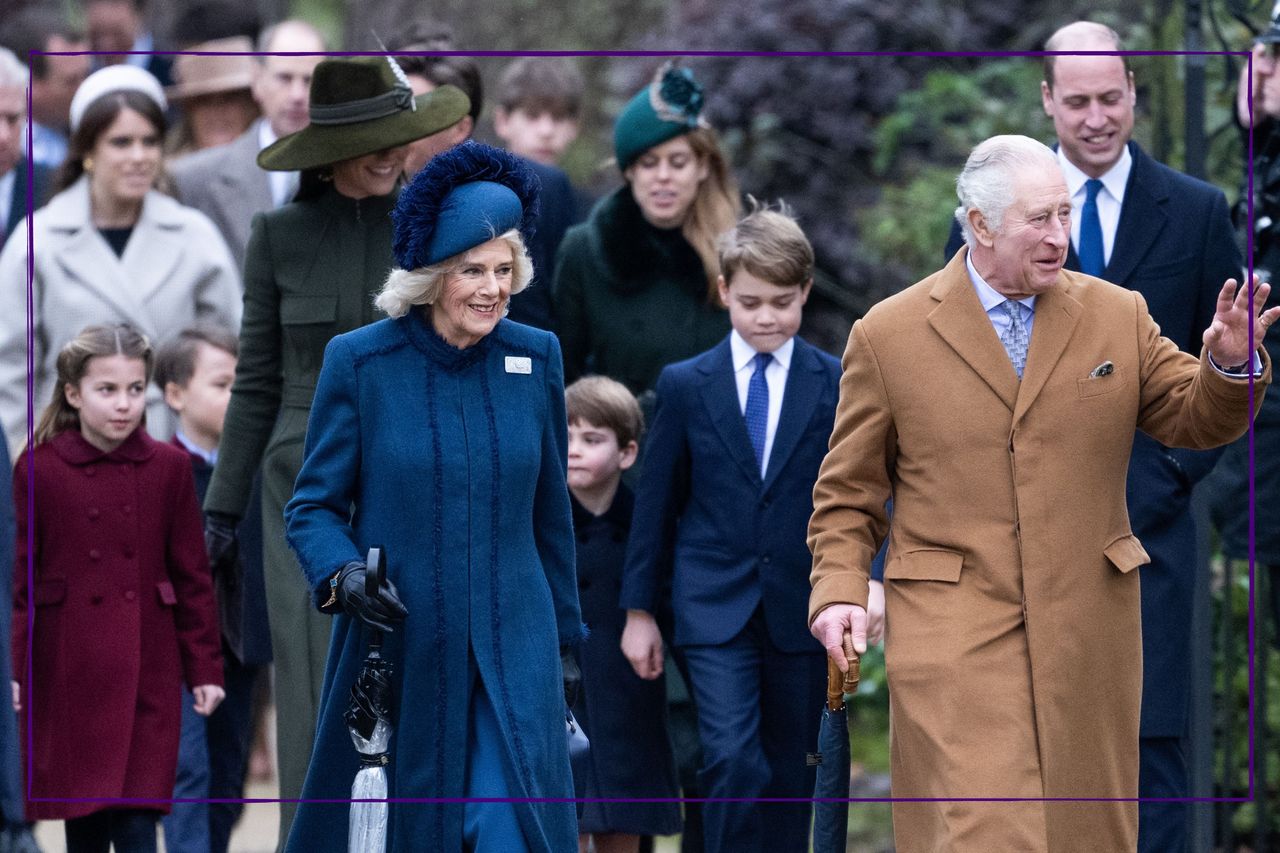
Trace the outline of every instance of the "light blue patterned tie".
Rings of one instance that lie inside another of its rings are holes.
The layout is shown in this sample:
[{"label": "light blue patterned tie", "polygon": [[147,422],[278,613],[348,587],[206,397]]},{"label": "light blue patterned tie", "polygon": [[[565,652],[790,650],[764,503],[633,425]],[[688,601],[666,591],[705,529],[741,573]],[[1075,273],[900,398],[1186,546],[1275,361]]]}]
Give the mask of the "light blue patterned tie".
[{"label": "light blue patterned tie", "polygon": [[748,435],[753,447],[758,467],[763,468],[763,457],[767,434],[769,403],[769,391],[766,379],[766,370],[773,359],[772,353],[758,353],[755,357],[755,370],[750,379],[744,415]]},{"label": "light blue patterned tie", "polygon": [[1023,375],[1029,344],[1029,340],[1023,319],[1022,308],[1021,304],[1013,300],[1005,300],[1001,306],[1009,316],[1010,323],[1007,329],[1000,335],[1000,339],[1011,361],[1017,375],[1021,379]]},{"label": "light blue patterned tie", "polygon": [[1082,272],[1092,276],[1101,276],[1105,268],[1105,264],[1102,232],[1097,203],[1097,196],[1103,185],[1099,179],[1089,179],[1086,183],[1087,196],[1082,212],[1078,254]]}]

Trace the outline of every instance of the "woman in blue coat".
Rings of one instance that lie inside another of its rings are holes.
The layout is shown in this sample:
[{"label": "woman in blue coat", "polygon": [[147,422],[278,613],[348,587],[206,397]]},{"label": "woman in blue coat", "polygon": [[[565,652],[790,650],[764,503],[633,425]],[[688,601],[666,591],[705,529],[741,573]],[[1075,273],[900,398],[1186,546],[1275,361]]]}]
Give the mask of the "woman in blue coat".
[{"label": "woman in blue coat", "polygon": [[[390,798],[573,798],[566,738],[562,654],[583,636],[576,586],[571,510],[565,481],[567,433],[560,349],[554,335],[503,319],[510,296],[526,285],[532,273],[522,237],[536,211],[536,182],[516,157],[470,141],[435,157],[402,194],[394,212],[397,264],[377,302],[390,318],[333,339],[326,349],[294,496],[286,508],[288,535],[320,609],[337,613],[304,800],[347,798],[359,761],[342,715],[368,647],[365,625],[389,628],[383,653],[395,666],[396,707],[388,768]],[[573,802],[475,803],[392,804],[388,850],[576,851]],[[348,804],[303,802],[289,838],[289,851],[346,850]],[[364,555],[371,544],[385,547],[390,582],[377,598],[364,596]]]}]

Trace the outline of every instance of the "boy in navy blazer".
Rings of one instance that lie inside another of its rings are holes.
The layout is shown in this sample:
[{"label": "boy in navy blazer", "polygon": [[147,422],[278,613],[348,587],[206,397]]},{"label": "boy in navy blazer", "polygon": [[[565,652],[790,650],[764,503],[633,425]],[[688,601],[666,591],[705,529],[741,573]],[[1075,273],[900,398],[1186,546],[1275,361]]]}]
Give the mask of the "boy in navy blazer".
[{"label": "boy in navy blazer", "polygon": [[[807,631],[808,577],[812,562],[805,538],[819,466],[827,450],[838,394],[840,363],[796,336],[812,282],[813,253],[807,238],[787,212],[756,208],[721,240],[719,291],[734,327],[729,337],[707,352],[663,369],[656,386],[657,400],[638,492],[619,605],[628,611],[621,647],[639,676],[654,679],[663,671],[662,641],[654,617],[668,579],[675,624],[674,641],[686,657],[697,707],[704,762],[699,776],[709,798],[812,797],[814,778],[804,758],[814,747],[825,688],[825,653]],[[706,851],[808,851],[809,804],[709,802],[704,807]]]}]

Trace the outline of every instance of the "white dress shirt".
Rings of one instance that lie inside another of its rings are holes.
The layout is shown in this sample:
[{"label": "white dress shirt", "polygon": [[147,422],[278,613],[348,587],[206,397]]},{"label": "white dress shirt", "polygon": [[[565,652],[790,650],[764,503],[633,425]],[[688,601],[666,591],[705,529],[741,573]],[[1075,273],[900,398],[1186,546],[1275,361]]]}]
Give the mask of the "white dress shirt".
[{"label": "white dress shirt", "polygon": [[16,169],[12,169],[0,178],[0,246],[4,241],[4,236],[10,223],[10,218],[12,214],[12,206],[14,186],[16,179]]},{"label": "white dress shirt", "polygon": [[[1125,191],[1133,163],[1129,148],[1125,146],[1119,159],[1106,173],[1099,178],[1103,185],[1096,199],[1103,240],[1104,266],[1110,262],[1121,212]],[[1090,178],[1067,159],[1061,146],[1057,152],[1057,158],[1064,175],[1072,204],[1071,233],[1072,244],[1078,254],[1083,209],[1087,196],[1086,183]]]},{"label": "white dress shirt", "polygon": [[[785,388],[794,346],[794,337],[789,339],[772,353],[773,357],[765,371],[765,378],[769,393],[766,435],[761,464],[762,479],[767,470],[772,447],[779,422]],[[731,352],[740,408],[745,418],[745,413],[750,380],[755,371],[755,358],[758,352],[748,344],[737,331],[733,330],[730,336]]]},{"label": "white dress shirt", "polygon": [[[299,176],[299,171],[267,171],[270,190],[274,206],[279,207],[289,202],[297,191]],[[276,142],[278,138],[270,124],[265,118],[258,121],[259,151]]]}]

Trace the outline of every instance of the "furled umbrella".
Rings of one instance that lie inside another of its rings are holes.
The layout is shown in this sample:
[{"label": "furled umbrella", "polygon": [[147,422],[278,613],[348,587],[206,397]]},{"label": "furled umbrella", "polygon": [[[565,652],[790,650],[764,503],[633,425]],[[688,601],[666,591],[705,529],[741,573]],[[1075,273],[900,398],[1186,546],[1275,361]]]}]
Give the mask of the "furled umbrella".
[{"label": "furled umbrella", "polygon": [[[350,703],[344,717],[356,748],[360,755],[360,767],[352,786],[348,853],[379,853],[386,850],[388,817],[387,749],[392,730],[391,711],[393,665],[381,656],[382,632],[370,628],[369,650],[360,673],[352,686]],[[386,563],[382,548],[375,546],[367,554],[366,594],[371,599],[376,597],[386,576]]]},{"label": "furled umbrella", "polygon": [[838,853],[846,850],[851,760],[846,702],[856,692],[859,679],[859,659],[853,649],[851,633],[845,632],[843,639],[843,648],[849,670],[843,674],[835,662],[828,657],[828,680],[827,697],[822,713],[818,742],[818,751],[810,755],[810,762],[817,765],[814,796],[813,853]]}]

